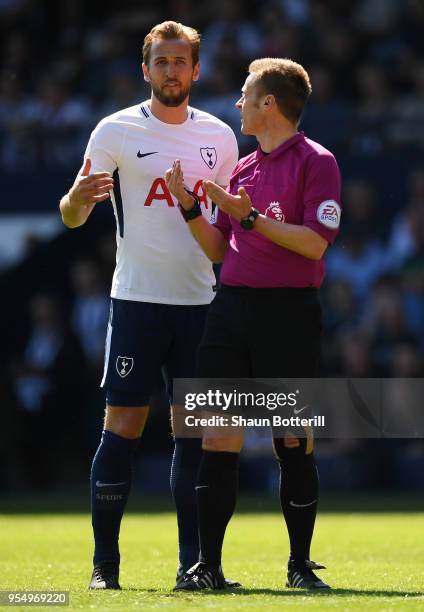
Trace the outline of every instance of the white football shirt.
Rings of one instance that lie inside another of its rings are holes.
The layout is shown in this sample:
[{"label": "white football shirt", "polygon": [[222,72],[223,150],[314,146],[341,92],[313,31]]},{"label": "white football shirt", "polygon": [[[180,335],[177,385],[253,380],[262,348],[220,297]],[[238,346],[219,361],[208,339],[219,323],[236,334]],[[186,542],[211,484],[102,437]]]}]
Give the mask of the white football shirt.
[{"label": "white football shirt", "polygon": [[197,305],[210,303],[213,297],[214,275],[211,264],[193,237],[177,206],[177,202],[166,187],[164,175],[176,159],[180,158],[186,186],[200,196],[203,215],[211,222],[212,205],[202,186],[202,180],[212,180],[221,185],[227,185],[238,158],[238,149],[235,135],[229,126],[208,113],[189,107],[187,120],[181,124],[167,124],[152,116],[148,101],[120,111],[103,119],[92,132],[85,154],[92,161],[91,172],[108,171],[114,176],[114,189],[111,195],[117,226],[117,249],[116,266],[113,278],[111,296],[120,299],[181,305]]}]

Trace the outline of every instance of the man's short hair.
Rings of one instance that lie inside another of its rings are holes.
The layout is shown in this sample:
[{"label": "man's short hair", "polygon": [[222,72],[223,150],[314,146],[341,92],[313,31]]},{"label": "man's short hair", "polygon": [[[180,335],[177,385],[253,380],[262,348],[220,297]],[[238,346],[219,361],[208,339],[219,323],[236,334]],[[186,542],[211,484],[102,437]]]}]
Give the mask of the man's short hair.
[{"label": "man's short hair", "polygon": [[279,110],[287,119],[297,124],[308,99],[312,91],[309,75],[301,65],[289,59],[273,58],[263,58],[252,61],[249,67],[249,73],[256,75],[255,85],[257,85],[260,95],[265,95],[272,94],[275,98]]},{"label": "man's short hair", "polygon": [[164,40],[170,40],[174,39],[187,40],[191,46],[192,54],[192,62],[194,67],[199,61],[200,39],[200,33],[193,28],[174,21],[166,21],[153,27],[149,33],[145,36],[143,47],[143,62],[147,65],[149,64],[151,47],[153,42],[155,39]]}]

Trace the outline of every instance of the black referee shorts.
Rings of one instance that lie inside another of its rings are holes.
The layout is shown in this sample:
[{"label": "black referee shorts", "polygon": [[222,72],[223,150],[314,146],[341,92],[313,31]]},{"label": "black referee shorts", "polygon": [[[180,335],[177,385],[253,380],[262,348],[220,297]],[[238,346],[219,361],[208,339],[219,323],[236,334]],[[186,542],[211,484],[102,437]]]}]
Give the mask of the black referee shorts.
[{"label": "black referee shorts", "polygon": [[322,326],[321,306],[316,288],[256,288],[234,287],[223,285],[219,290],[208,312],[204,334],[198,351],[197,374],[198,378],[231,378],[235,377],[272,378],[313,378],[317,373],[320,353]]}]

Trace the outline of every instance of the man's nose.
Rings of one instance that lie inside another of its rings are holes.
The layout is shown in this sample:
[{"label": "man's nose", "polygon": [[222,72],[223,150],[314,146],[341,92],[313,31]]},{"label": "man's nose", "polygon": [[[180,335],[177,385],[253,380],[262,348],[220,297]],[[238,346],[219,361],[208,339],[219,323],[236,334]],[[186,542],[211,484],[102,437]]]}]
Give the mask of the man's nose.
[{"label": "man's nose", "polygon": [[176,64],[173,62],[168,62],[166,68],[166,74],[168,78],[174,77],[176,73]]}]

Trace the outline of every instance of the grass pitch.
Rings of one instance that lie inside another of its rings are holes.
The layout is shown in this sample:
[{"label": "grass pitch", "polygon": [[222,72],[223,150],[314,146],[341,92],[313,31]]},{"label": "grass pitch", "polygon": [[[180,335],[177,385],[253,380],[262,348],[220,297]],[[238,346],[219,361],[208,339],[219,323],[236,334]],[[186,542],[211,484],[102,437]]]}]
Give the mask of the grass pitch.
[{"label": "grass pitch", "polygon": [[[4,590],[70,590],[70,606],[64,610],[93,610],[130,612],[134,610],[195,611],[206,610],[241,611],[307,610],[424,610],[424,513],[416,512],[324,512],[319,515],[315,534],[312,558],[328,567],[319,574],[334,587],[330,593],[309,593],[284,588],[288,546],[287,537],[279,512],[250,512],[244,511],[235,515],[228,530],[223,563],[226,575],[243,583],[243,588],[225,593],[172,593],[176,566],[176,522],[173,512],[151,513],[132,513],[125,516],[121,536],[121,592],[88,592],[87,587],[91,572],[91,528],[88,514],[39,513],[35,514],[4,514],[0,521],[0,588]],[[37,606],[34,610],[47,610],[51,608]],[[29,606],[12,609],[29,610]]]}]

